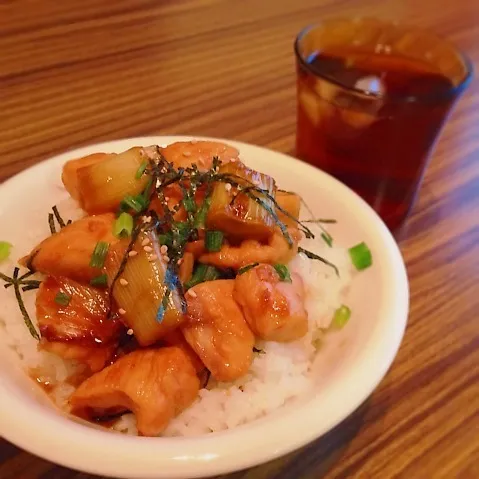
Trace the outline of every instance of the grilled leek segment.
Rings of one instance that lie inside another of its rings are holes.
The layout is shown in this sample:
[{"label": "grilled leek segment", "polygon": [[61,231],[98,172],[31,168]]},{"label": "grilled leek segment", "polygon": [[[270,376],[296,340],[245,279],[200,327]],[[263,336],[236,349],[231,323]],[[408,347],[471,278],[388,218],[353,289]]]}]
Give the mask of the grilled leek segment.
[{"label": "grilled leek segment", "polygon": [[[285,214],[278,209],[276,210],[279,220],[289,227],[296,227],[298,222],[293,220],[295,219],[298,220],[300,212],[301,204],[301,200],[300,196],[294,193],[289,192],[285,191],[277,191],[275,199],[278,206],[285,210],[289,215]],[[293,217],[294,219],[290,218]]]},{"label": "grilled leek segment", "polygon": [[82,208],[89,214],[97,214],[116,211],[124,198],[128,195],[134,196],[142,193],[148,183],[148,177],[144,175],[137,179],[136,174],[145,160],[142,154],[142,148],[136,147],[117,155],[111,155],[102,161],[87,165],[78,169],[77,176],[78,199]]},{"label": "grilled leek segment", "polygon": [[206,221],[208,229],[223,231],[227,237],[234,240],[253,239],[260,241],[265,241],[273,234],[276,223],[274,218],[268,210],[275,212],[273,201],[258,190],[263,190],[274,198],[276,191],[276,186],[273,178],[249,168],[239,162],[231,162],[221,166],[217,174],[225,180],[216,182],[212,192],[211,201]]},{"label": "grilled leek segment", "polygon": [[[160,247],[156,233],[151,231],[141,233],[136,240],[131,254],[126,252],[130,240],[126,238],[110,248],[105,267],[109,287],[115,279],[112,292],[121,319],[132,331],[140,346],[147,346],[154,343],[183,322],[182,304],[175,278],[170,278],[171,274],[167,270],[169,264],[161,254]],[[125,262],[123,272],[119,269]],[[129,258],[124,262],[125,254]]]}]

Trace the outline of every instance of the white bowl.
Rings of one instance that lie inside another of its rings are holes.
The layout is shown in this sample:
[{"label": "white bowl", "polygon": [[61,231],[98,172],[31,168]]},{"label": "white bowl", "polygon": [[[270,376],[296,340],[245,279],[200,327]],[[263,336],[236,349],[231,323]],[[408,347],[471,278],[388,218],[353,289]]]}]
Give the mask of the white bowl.
[{"label": "white bowl", "polygon": [[[152,438],[125,436],[79,424],[62,415],[50,404],[45,395],[23,371],[4,343],[0,345],[1,374],[0,381],[0,431],[4,438],[32,453],[59,464],[79,470],[108,476],[165,479],[206,477],[243,469],[271,460],[301,447],[326,433],[355,410],[372,393],[391,365],[402,339],[407,320],[409,298],[407,276],[400,252],[391,234],[373,210],[358,196],[337,180],[315,168],[288,156],[262,148],[232,141],[223,140],[237,147],[243,160],[252,167],[273,175],[281,187],[299,192],[317,215],[335,218],[340,222],[331,228],[336,242],[347,247],[364,240],[372,250],[374,265],[355,278],[347,300],[355,315],[340,333],[334,347],[318,352],[325,357],[318,361],[318,378],[314,393],[283,407],[269,416],[231,430],[197,438]],[[25,171],[4,183],[0,189],[0,223],[10,231],[28,230],[28,223],[41,211],[47,212],[64,193],[58,188],[61,166],[66,160],[99,151],[120,152],[134,145],[167,144],[173,141],[192,139],[184,137],[145,137],[112,142],[85,147],[53,158]],[[0,239],[8,239],[6,229]]]}]

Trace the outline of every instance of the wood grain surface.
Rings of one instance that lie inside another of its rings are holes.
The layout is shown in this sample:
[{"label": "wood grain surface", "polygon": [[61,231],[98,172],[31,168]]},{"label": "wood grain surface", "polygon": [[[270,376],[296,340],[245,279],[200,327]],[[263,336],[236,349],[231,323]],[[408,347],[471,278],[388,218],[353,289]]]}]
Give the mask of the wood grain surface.
[{"label": "wood grain surface", "polygon": [[[295,76],[292,44],[296,34],[304,26],[328,16],[362,14],[412,22],[449,37],[468,54],[476,66],[479,62],[479,2],[472,0],[355,0],[235,0],[97,0],[0,0],[0,176],[2,180],[50,156],[88,143],[147,134],[202,134],[241,140],[294,154],[295,120]],[[420,196],[400,240],[411,283],[411,310],[406,336],[393,367],[367,402],[326,437],[287,457],[253,469],[225,476],[221,479],[420,478],[474,479],[479,478],[479,88],[474,81],[445,127],[430,164]],[[47,462],[0,441],[0,479],[84,479],[92,477]]]}]

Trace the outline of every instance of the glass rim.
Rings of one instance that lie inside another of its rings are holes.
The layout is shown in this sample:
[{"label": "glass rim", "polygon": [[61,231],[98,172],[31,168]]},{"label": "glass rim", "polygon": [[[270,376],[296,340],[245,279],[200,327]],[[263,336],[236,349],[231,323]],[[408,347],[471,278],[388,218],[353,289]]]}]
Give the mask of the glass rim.
[{"label": "glass rim", "polygon": [[[441,92],[427,93],[412,96],[400,95],[393,95],[387,96],[383,94],[376,94],[354,86],[345,85],[344,83],[330,75],[317,73],[311,68],[311,64],[307,62],[299,50],[299,45],[303,37],[311,30],[320,26],[321,23],[307,25],[297,35],[294,42],[294,50],[296,58],[300,65],[307,71],[314,76],[320,78],[341,88],[341,89],[365,96],[370,99],[381,100],[386,100],[399,103],[427,103],[436,100],[446,99],[452,96],[458,96],[468,87],[472,80],[474,69],[473,65],[469,57],[448,40],[430,31],[437,39],[447,43],[453,47],[458,57],[464,66],[465,72],[464,76],[457,85],[453,85],[445,91]],[[428,29],[420,29],[425,32],[429,32]]]}]

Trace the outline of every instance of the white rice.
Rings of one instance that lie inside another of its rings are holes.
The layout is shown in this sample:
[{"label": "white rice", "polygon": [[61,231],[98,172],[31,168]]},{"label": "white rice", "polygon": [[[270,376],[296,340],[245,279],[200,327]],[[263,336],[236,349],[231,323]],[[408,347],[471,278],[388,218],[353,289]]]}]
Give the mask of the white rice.
[{"label": "white rice", "polygon": [[[268,414],[292,400],[305,394],[313,389],[316,379],[310,373],[324,329],[328,328],[335,310],[343,303],[353,274],[347,250],[339,247],[329,247],[320,239],[320,231],[313,227],[318,233],[316,240],[304,239],[301,245],[334,263],[340,271],[339,278],[332,268],[317,261],[311,260],[299,253],[289,265],[290,270],[302,276],[306,290],[306,307],[309,317],[309,331],[305,337],[292,343],[258,342],[256,346],[261,352],[256,354],[248,374],[234,383],[217,383],[210,379],[207,389],[202,389],[193,405],[172,421],[163,435],[170,436],[194,436],[229,429],[256,419]],[[65,381],[70,375],[78,372],[82,366],[72,361],[67,361],[47,352],[37,350],[37,342],[30,335],[24,323],[11,289],[0,288],[0,326],[3,330],[3,340],[17,355],[23,368],[36,376],[56,386],[50,398],[62,409],[67,408],[67,401],[74,388]],[[44,211],[39,213],[38,224],[33,224],[28,235],[15,241],[11,257],[15,259],[29,252],[31,248],[49,234]],[[115,424],[114,429],[123,433],[136,434],[135,417],[131,414],[126,414]],[[58,206],[65,218],[77,219],[82,213],[71,200],[67,199]],[[24,294],[26,305],[34,321],[34,306],[35,292]],[[15,261],[8,261],[1,264],[1,271],[10,275]]]}]

